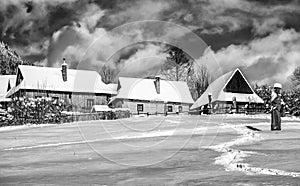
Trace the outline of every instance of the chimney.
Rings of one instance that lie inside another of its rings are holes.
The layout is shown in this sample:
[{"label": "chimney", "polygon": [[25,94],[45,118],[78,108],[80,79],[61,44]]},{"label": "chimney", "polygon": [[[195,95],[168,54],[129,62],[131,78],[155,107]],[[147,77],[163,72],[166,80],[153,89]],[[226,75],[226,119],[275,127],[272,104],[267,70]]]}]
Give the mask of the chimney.
[{"label": "chimney", "polygon": [[62,78],[65,83],[67,80],[67,64],[65,60],[65,58],[63,58],[63,62],[61,71],[62,73]]},{"label": "chimney", "polygon": [[160,76],[155,76],[155,87],[158,95],[159,93],[160,95]]}]

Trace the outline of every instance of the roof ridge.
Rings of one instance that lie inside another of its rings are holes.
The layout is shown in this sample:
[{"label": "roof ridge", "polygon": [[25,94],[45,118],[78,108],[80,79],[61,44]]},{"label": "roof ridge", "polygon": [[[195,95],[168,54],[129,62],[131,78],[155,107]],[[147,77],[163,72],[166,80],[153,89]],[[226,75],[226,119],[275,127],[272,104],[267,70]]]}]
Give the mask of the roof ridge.
[{"label": "roof ridge", "polygon": [[[23,67],[28,68],[26,67],[31,68],[42,68],[47,69],[45,68],[50,69],[60,69],[60,67],[53,67],[39,66],[25,65],[20,65],[17,67]],[[77,71],[81,71],[94,72],[98,73],[98,72],[94,70],[90,70],[76,69],[68,68],[68,70]]]},{"label": "roof ridge", "polygon": [[[208,91],[209,92],[213,91],[213,100],[218,101],[223,93],[228,94],[228,92],[225,92],[223,91],[229,82],[237,72],[238,71],[239,71],[243,79],[251,89],[253,95],[256,96],[261,99],[254,91],[245,76],[244,76],[242,71],[238,68],[235,69],[230,71],[229,71],[222,75],[216,79],[211,83],[200,97],[199,97],[191,108],[191,109],[195,109],[203,105],[207,104],[208,100],[207,102]],[[235,94],[240,94],[238,93],[232,93]]]},{"label": "roof ridge", "polygon": [[[129,79],[134,79],[149,80],[155,80],[155,78],[143,78],[129,77],[120,77],[118,78],[122,78],[126,79],[124,78]],[[160,79],[160,81],[166,81],[175,82],[186,83],[186,81],[180,81],[172,80]]]}]

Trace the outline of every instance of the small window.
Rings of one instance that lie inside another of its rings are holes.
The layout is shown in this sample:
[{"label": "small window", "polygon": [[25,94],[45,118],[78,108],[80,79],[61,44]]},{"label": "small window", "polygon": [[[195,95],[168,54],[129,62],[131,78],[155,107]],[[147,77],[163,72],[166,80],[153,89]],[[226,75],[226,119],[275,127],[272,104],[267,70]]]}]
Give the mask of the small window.
[{"label": "small window", "polygon": [[139,112],[143,112],[143,104],[137,104],[137,111]]},{"label": "small window", "polygon": [[52,97],[52,99],[58,101],[59,99],[59,97]]},{"label": "small window", "polygon": [[173,106],[168,106],[168,112],[173,112]]},{"label": "small window", "polygon": [[52,97],[52,100],[54,104],[58,104],[59,102],[58,103],[59,99],[58,97]]},{"label": "small window", "polygon": [[182,105],[178,106],[178,109],[181,114],[182,110],[182,106],[180,106]]},{"label": "small window", "polygon": [[24,79],[22,74],[18,68],[17,74],[16,85],[17,87],[22,81]]},{"label": "small window", "polygon": [[92,108],[94,104],[94,99],[87,99],[87,108]]},{"label": "small window", "polygon": [[10,80],[8,83],[7,92],[11,89]]}]

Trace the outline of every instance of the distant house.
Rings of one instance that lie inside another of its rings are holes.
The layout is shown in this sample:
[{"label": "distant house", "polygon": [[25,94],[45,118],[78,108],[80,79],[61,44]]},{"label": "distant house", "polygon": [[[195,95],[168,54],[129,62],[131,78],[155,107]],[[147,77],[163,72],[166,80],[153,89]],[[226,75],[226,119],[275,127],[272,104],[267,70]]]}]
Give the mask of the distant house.
[{"label": "distant house", "polygon": [[154,79],[144,79],[134,78],[120,77],[118,87],[118,94],[111,99],[109,105],[116,108],[129,108],[132,114],[142,114],[140,113],[156,114],[175,113],[188,112],[190,107],[194,102],[192,98],[188,87],[186,82],[178,81],[171,81],[161,80],[158,76]]},{"label": "distant house", "polygon": [[0,75],[0,103],[2,107],[6,108],[6,107],[8,103],[11,99],[10,98],[6,98],[5,96],[8,91],[15,85],[16,77],[16,75]]},{"label": "distant house", "polygon": [[107,104],[109,97],[116,95],[116,84],[106,84],[102,82],[101,77],[96,71],[76,70],[71,69],[67,69],[67,65],[65,63],[62,65],[62,69],[58,68],[42,67],[30,66],[22,65],[18,66],[18,68],[15,86],[7,93],[6,97],[9,98],[22,96],[35,97],[50,97],[54,99],[60,99],[72,105],[73,110],[80,111],[84,111],[89,112],[93,105],[100,105]]},{"label": "distant house", "polygon": [[211,100],[212,108],[218,112],[226,112],[226,110],[232,106],[234,100],[236,100],[237,106],[237,110],[240,110],[245,107],[245,105],[250,103],[259,104],[263,104],[264,102],[253,90],[251,86],[243,74],[240,69],[236,68],[238,69],[229,72],[223,75],[210,84],[206,91],[196,101],[191,108],[191,110],[199,110],[203,107],[207,107],[209,103],[209,95],[211,96]]}]

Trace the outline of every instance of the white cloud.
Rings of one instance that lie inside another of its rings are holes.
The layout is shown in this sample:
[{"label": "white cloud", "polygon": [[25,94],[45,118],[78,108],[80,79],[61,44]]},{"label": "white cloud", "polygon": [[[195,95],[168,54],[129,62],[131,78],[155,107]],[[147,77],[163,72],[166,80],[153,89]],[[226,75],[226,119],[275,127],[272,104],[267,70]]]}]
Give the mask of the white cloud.
[{"label": "white cloud", "polygon": [[[130,24],[126,24],[109,31],[103,28],[96,28],[93,30],[89,29],[89,25],[84,22],[75,23],[70,26],[65,26],[53,34],[52,39],[51,47],[53,50],[49,52],[49,56],[54,56],[49,59],[49,65],[52,65],[64,57],[77,63],[81,61],[85,62],[88,61],[92,64],[103,63],[105,62],[113,56],[111,62],[118,62],[120,55],[126,53],[127,49],[125,48],[135,45],[139,45],[140,42],[148,42],[156,41],[164,43],[168,43],[176,41],[183,36],[191,32],[185,28],[173,24],[169,24],[165,22],[149,21],[151,22],[137,22]],[[158,46],[150,45],[150,47],[146,44],[147,48],[136,47],[137,51],[133,58],[128,59],[128,61],[136,61],[135,57],[141,59],[141,55],[145,55],[144,59],[146,62],[141,65],[136,65],[135,68],[127,68],[136,72],[140,70],[142,71],[147,67],[152,68],[151,64],[156,64],[156,62],[161,63],[159,59],[162,55],[157,53],[158,49],[162,49]],[[151,54],[157,56],[155,60],[145,59],[146,58],[153,58],[147,54]],[[121,61],[127,64],[127,61]]]},{"label": "white cloud", "polygon": [[161,20],[161,13],[165,10],[166,10],[170,7],[172,3],[171,2],[163,1],[133,1],[130,3],[126,1],[126,2],[118,4],[121,8],[122,9],[110,15],[109,16],[109,23],[107,24],[115,25],[132,22],[134,21],[153,20]]},{"label": "white cloud", "polygon": [[100,19],[105,13],[105,11],[100,9],[100,7],[94,4],[89,4],[86,11],[81,17],[81,22],[82,22],[90,29],[94,29],[97,23]]},{"label": "white cloud", "polygon": [[[167,54],[162,51],[162,47],[151,44],[147,44],[144,48],[139,50],[127,60],[123,62],[123,68],[119,69],[121,70],[121,75],[130,76],[141,75],[142,72],[144,74],[148,72],[153,75],[157,72],[156,70],[160,69],[161,65],[165,62],[167,55]],[[146,76],[149,75],[148,73]]]},{"label": "white cloud", "polygon": [[231,45],[228,47],[216,52],[207,49],[204,56],[202,56],[197,62],[206,64],[215,78],[227,71],[232,70],[237,67],[242,67],[250,80],[255,83],[263,84],[266,83],[271,84],[278,81],[284,84],[289,84],[289,77],[295,68],[300,65],[299,58],[300,60],[300,33],[292,29],[288,30],[279,30],[268,36],[263,38],[254,40],[246,45]]},{"label": "white cloud", "polygon": [[254,30],[254,32],[258,35],[262,35],[273,32],[283,26],[284,26],[284,21],[282,20],[278,17],[272,17],[268,18],[259,20],[253,20]]}]

